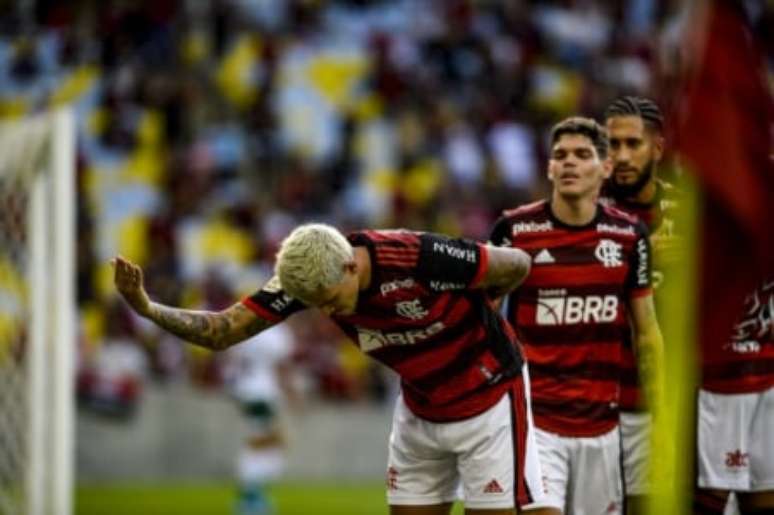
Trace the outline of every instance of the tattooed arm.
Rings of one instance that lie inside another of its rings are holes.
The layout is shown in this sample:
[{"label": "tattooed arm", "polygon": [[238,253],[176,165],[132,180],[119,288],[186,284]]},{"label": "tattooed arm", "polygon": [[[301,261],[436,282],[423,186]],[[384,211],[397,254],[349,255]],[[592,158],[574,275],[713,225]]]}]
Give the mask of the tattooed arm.
[{"label": "tattooed arm", "polygon": [[151,301],[144,288],[142,270],[135,264],[119,256],[110,261],[114,268],[114,281],[118,290],[130,306],[140,315],[152,321],[165,330],[191,343],[214,350],[221,350],[246,339],[271,326],[273,322],[259,317],[239,302],[219,312],[187,310],[164,305]]},{"label": "tattooed arm", "polygon": [[488,268],[480,286],[488,290],[493,297],[499,297],[506,294],[520,285],[529,273],[531,265],[531,258],[527,253],[517,248],[498,247],[491,245],[487,245],[488,257]]},{"label": "tattooed arm", "polygon": [[170,307],[154,302],[150,302],[147,318],[171,333],[194,344],[213,350],[222,350],[242,341],[273,325],[273,322],[260,318],[253,312],[240,303],[236,303],[220,312],[188,310]]}]

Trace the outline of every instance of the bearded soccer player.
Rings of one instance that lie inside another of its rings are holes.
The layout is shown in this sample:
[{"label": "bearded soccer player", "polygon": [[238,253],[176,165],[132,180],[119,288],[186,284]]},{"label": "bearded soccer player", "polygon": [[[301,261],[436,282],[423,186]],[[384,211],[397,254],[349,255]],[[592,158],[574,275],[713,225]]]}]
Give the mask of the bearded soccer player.
[{"label": "bearded soccer player", "polygon": [[597,202],[601,185],[610,173],[605,129],[591,119],[575,117],[560,122],[552,129],[548,175],[553,185],[551,198],[506,211],[496,224],[491,235],[492,243],[521,248],[533,257],[532,271],[523,284],[506,298],[504,310],[518,331],[528,357],[533,411],[540,459],[548,492],[548,505],[565,514],[623,513],[623,491],[620,464],[619,403],[619,380],[623,334],[629,330],[629,318],[633,323],[635,343],[651,397],[660,397],[662,365],[662,339],[655,315],[651,290],[650,253],[646,227],[633,216]]},{"label": "bearded soccer player", "polygon": [[741,513],[745,515],[760,515],[774,513],[774,276],[762,282],[756,290],[747,297],[742,315],[728,343],[719,349],[705,350],[698,402],[697,493],[694,505],[696,515],[722,515],[729,492],[735,492]]},{"label": "bearded soccer player", "polygon": [[[656,291],[664,276],[657,266],[669,257],[669,252],[676,244],[672,214],[677,202],[677,190],[670,184],[657,177],[657,168],[664,152],[663,116],[657,104],[648,98],[626,96],[613,101],[604,112],[609,141],[609,152],[613,173],[603,186],[600,201],[635,215],[646,224],[651,234],[650,241],[655,263],[652,280]],[[639,376],[631,338],[625,339],[621,380],[620,420],[627,513],[633,515],[644,513],[644,496],[649,493],[648,473],[651,415],[642,401],[639,389]]]},{"label": "bearded soccer player", "polygon": [[215,350],[227,348],[307,307],[316,307],[332,318],[361,350],[395,370],[401,376],[402,392],[395,407],[387,470],[387,497],[392,515],[447,515],[459,492],[463,491],[467,515],[515,514],[515,507],[542,498],[541,473],[534,440],[523,356],[512,329],[494,308],[489,298],[507,293],[521,283],[531,267],[529,256],[519,249],[505,249],[430,233],[367,230],[344,235],[328,225],[312,224],[297,227],[283,242],[276,258],[275,277],[256,293],[220,312],[201,312],[177,309],[150,301],[144,289],[141,268],[119,257],[114,260],[116,286],[135,311],[172,333],[191,342]]}]

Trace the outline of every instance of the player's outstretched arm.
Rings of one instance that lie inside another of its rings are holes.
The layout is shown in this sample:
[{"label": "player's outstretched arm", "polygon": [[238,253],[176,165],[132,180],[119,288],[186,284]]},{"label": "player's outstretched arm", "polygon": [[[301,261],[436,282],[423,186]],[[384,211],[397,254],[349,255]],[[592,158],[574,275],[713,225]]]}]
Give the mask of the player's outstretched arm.
[{"label": "player's outstretched arm", "polygon": [[261,318],[239,302],[219,312],[190,310],[171,307],[151,301],[144,288],[143,275],[141,268],[125,258],[118,256],[110,261],[114,269],[114,282],[118,290],[127,302],[139,315],[149,319],[165,330],[191,343],[214,350],[223,350],[271,326],[273,322]]},{"label": "player's outstretched arm", "polygon": [[487,289],[495,298],[504,295],[519,286],[528,275],[531,265],[531,257],[525,252],[518,248],[502,247],[487,245],[488,257],[489,261],[487,271],[480,284],[482,288]]}]

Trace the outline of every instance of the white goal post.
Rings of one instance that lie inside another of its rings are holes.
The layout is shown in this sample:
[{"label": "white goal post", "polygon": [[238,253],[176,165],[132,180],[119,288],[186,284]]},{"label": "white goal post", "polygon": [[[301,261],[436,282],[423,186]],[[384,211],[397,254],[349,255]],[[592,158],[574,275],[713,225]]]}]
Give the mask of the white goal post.
[{"label": "white goal post", "polygon": [[75,119],[71,109],[64,108],[20,120],[0,122],[0,513],[11,515],[70,515],[73,510],[74,463],[74,372],[77,349],[75,283]]}]

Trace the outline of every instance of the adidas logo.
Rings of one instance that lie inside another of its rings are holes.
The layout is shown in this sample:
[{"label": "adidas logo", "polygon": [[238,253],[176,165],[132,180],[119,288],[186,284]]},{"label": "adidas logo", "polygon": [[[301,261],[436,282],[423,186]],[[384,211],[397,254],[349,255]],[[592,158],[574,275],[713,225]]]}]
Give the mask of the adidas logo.
[{"label": "adidas logo", "polygon": [[533,263],[537,264],[546,263],[555,263],[555,259],[547,249],[543,249],[537,254],[533,260]]},{"label": "adidas logo", "polygon": [[503,493],[503,490],[499,483],[498,483],[496,479],[492,479],[486,486],[484,489],[484,493]]}]

